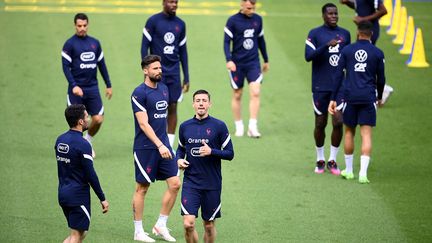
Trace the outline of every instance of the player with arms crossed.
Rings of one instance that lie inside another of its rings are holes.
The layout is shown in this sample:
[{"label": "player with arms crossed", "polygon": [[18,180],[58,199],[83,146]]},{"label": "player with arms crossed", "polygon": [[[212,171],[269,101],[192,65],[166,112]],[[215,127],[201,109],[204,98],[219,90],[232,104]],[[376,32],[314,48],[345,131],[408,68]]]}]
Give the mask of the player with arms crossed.
[{"label": "player with arms crossed", "polygon": [[[334,81],[333,77],[337,67],[340,52],[346,45],[350,44],[350,32],[337,25],[338,19],[338,9],[333,3],[328,3],[322,6],[322,15],[324,22],[322,26],[312,29],[309,33],[306,41],[305,50],[305,58],[307,62],[312,61],[312,81],[313,105],[315,117],[315,123],[314,136],[316,148],[317,160],[315,169],[315,173],[322,174],[325,170],[326,165],[324,153],[325,129],[327,125],[328,115],[327,109],[331,98],[331,92],[333,91]],[[337,165],[336,160],[343,133],[342,115],[340,111],[343,105],[342,91],[337,94],[337,109],[332,119],[333,130],[331,136],[330,156],[327,163],[327,168],[332,174],[339,175],[340,171]]]},{"label": "player with arms crossed", "polygon": [[249,84],[250,101],[249,102],[249,110],[250,116],[247,135],[253,138],[259,138],[261,134],[258,129],[257,122],[260,105],[260,93],[263,76],[261,72],[258,48],[264,60],[262,68],[262,72],[267,72],[269,69],[269,63],[264,36],[263,24],[262,17],[255,13],[256,0],[241,0],[241,8],[239,12],[229,18],[224,29],[224,51],[226,59],[226,66],[230,74],[231,86],[233,89],[233,94],[231,104],[236,127],[235,136],[243,136],[244,132],[244,126],[241,114],[241,100],[243,89],[244,79],[246,78]]},{"label": "player with arms crossed", "polygon": [[135,130],[135,136],[133,149],[134,153],[135,171],[136,189],[133,196],[133,208],[135,231],[134,239],[139,241],[148,242],[156,242],[144,231],[142,223],[145,196],[151,184],[156,180],[165,180],[167,184],[167,189],[163,196],[159,218],[152,230],[153,234],[160,236],[166,241],[175,242],[176,240],[171,236],[167,227],[167,220],[175,202],[178,191],[180,187],[179,171],[176,162],[173,158],[173,152],[168,140],[167,129],[168,89],[161,81],[162,75],[161,57],[155,55],[148,55],[142,60],[141,65],[146,79],[133,92],[131,98],[132,109],[134,114]]},{"label": "player with arms crossed", "polygon": [[[104,109],[99,91],[97,77],[97,68],[98,68],[105,82],[106,88],[105,95],[110,100],[112,96],[112,89],[110,80],[104,58],[104,54],[99,41],[92,37],[87,35],[88,27],[88,18],[86,14],[82,13],[77,13],[74,18],[76,34],[66,41],[61,52],[63,71],[69,84],[68,87],[67,104],[84,104],[88,112],[91,116],[91,123],[85,137],[91,145],[93,138],[99,130],[102,124],[104,117]],[[95,157],[94,149],[91,156]]]},{"label": "player with arms crossed", "polygon": [[58,197],[59,203],[67,220],[71,233],[63,242],[68,243],[83,242],[90,225],[91,212],[90,191],[90,185],[99,199],[101,204],[103,213],[108,212],[109,204],[106,200],[93,165],[93,158],[91,155],[91,146],[88,141],[83,138],[83,131],[87,130],[88,126],[88,114],[83,104],[74,104],[66,108],[65,113],[65,117],[71,129],[58,137],[54,147],[57,161],[59,185],[58,188]]},{"label": "player with arms crossed", "polygon": [[198,211],[201,206],[201,216],[203,220],[204,230],[204,242],[208,243],[215,242],[216,234],[215,220],[220,217],[222,180],[221,171],[221,160],[232,160],[234,156],[233,146],[230,137],[226,124],[222,121],[210,116],[208,112],[211,105],[210,94],[205,90],[197,90],[193,96],[193,107],[195,111],[195,116],[181,124],[179,130],[179,144],[176,155],[179,168],[184,169],[184,175],[181,202],[181,212],[183,218],[185,233],[185,240],[189,243],[198,243],[198,234],[195,227],[195,222],[198,215]]},{"label": "player with arms crossed", "polygon": [[[353,44],[346,46],[342,51],[337,70],[334,90],[332,94],[332,101],[330,102],[328,110],[333,115],[336,111],[336,103],[335,99],[343,81],[344,94],[346,105],[343,111],[343,121],[345,125],[345,145],[344,145],[346,169],[341,172],[342,177],[346,179],[354,179],[353,168],[354,138],[356,130],[356,126],[360,125],[361,145],[361,154],[360,163],[359,182],[363,184],[369,183],[367,176],[367,170],[369,165],[372,146],[372,129],[376,124],[376,105],[382,105],[381,100],[385,83],[384,60],[384,56],[383,52],[371,43],[372,30],[373,26],[370,22],[360,22],[358,25],[358,40]],[[344,69],[346,73],[346,80],[344,81]]]},{"label": "player with arms crossed", "polygon": [[[169,88],[168,125],[168,136],[172,148],[175,138],[175,132],[177,124],[177,103],[181,101],[184,93],[188,92],[189,88],[189,82],[188,59],[186,40],[186,26],[183,20],[176,16],[178,4],[178,0],[163,0],[163,11],[150,17],[147,21],[143,31],[143,35],[141,49],[141,59],[148,55],[148,48],[151,54],[159,55],[161,59],[163,73],[162,82]],[[182,85],[180,79],[180,61],[184,80]]]}]

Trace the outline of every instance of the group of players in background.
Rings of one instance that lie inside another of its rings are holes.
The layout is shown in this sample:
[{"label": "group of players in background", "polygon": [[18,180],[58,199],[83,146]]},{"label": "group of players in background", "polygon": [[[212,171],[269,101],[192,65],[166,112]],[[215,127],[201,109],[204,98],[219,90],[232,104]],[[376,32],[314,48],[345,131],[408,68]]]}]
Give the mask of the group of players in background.
[{"label": "group of players in background", "polygon": [[[209,91],[197,90],[193,95],[194,117],[182,123],[179,128],[178,148],[174,156],[173,148],[177,123],[177,105],[190,87],[185,23],[176,15],[178,0],[162,0],[163,11],[150,17],[144,26],[141,50],[141,65],[145,80],[132,92],[131,101],[135,126],[135,135],[133,151],[136,187],[132,202],[135,229],[134,240],[145,242],[156,242],[143,228],[143,214],[145,197],[151,183],[157,180],[165,180],[167,185],[158,219],[151,232],[169,242],[177,241],[169,232],[167,221],[181,186],[181,208],[186,242],[198,242],[198,235],[194,225],[200,208],[203,221],[205,242],[214,242],[216,238],[215,219],[221,217],[221,160],[232,160],[235,154],[226,123],[208,115],[211,104]],[[333,115],[333,127],[330,156],[326,166],[330,172],[348,179],[354,179],[352,166],[354,145],[355,126],[360,125],[362,140],[362,151],[359,183],[369,183],[366,173],[370,158],[372,129],[376,122],[376,100],[381,105],[385,82],[383,53],[373,45],[378,37],[377,20],[386,12],[381,0],[369,1],[340,1],[354,8],[358,14],[355,21],[358,26],[357,43],[350,45],[351,39],[348,31],[337,26],[338,18],[337,6],[330,3],[322,6],[323,26],[311,30],[306,41],[305,59],[312,62],[312,87],[315,116],[315,128],[314,133],[317,154],[316,173],[324,173],[326,165],[324,151],[325,129],[329,113]],[[112,89],[102,49],[98,40],[87,35],[89,19],[84,13],[75,14],[74,22],[76,34],[65,42],[61,55],[64,73],[69,84],[65,114],[70,130],[57,138],[55,148],[58,165],[59,187],[59,201],[72,233],[63,242],[82,242],[90,224],[90,185],[96,193],[105,214],[109,207],[93,166],[95,155],[91,142],[102,124],[104,111],[96,77],[98,67],[106,84],[106,95],[109,100],[112,96]],[[233,93],[231,103],[235,126],[235,136],[242,137],[245,132],[241,111],[241,101],[245,78],[249,85],[249,121],[246,134],[253,138],[259,138],[261,134],[258,129],[258,116],[260,104],[260,92],[263,75],[269,68],[262,18],[255,11],[256,0],[240,0],[240,12],[229,18],[224,29],[224,50]],[[336,162],[338,148],[342,139],[342,127],[345,123],[345,155],[346,169],[340,172]],[[184,170],[183,185],[180,181],[179,169]],[[265,63],[260,66],[259,51]],[[183,83],[179,70],[183,70]],[[91,122],[86,121],[91,115]]]}]

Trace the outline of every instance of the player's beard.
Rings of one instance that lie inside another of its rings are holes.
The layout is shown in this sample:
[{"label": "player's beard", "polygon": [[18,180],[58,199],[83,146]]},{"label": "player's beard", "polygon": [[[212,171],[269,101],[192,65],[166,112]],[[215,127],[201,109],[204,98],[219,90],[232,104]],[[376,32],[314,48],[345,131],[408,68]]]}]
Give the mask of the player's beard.
[{"label": "player's beard", "polygon": [[156,83],[161,81],[162,77],[161,74],[158,74],[152,77],[150,75],[149,78],[151,81]]}]

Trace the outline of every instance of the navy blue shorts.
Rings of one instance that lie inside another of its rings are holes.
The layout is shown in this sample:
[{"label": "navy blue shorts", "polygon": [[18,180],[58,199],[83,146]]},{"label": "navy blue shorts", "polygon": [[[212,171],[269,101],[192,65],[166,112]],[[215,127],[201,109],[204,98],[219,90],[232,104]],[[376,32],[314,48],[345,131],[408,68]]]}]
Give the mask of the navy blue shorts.
[{"label": "navy blue shorts", "polygon": [[168,104],[177,103],[181,101],[180,98],[182,95],[182,87],[180,79],[180,75],[176,76],[171,76],[173,75],[167,76],[162,75],[162,80],[161,82],[165,84],[168,88],[169,94],[169,99]]},{"label": "navy blue shorts", "polygon": [[363,104],[350,104],[348,102],[343,110],[343,120],[344,124],[350,127],[355,127],[358,125],[368,125],[374,127],[376,124],[376,105],[375,103]]},{"label": "navy blue shorts", "polygon": [[[165,180],[171,177],[179,175],[179,171],[177,163],[174,159],[163,159],[160,154],[158,150],[154,149],[150,149],[146,150],[134,150],[135,172],[135,178],[136,182],[141,183],[149,184],[157,180]],[[175,158],[174,154],[172,158]]]},{"label": "navy blue shorts", "polygon": [[[328,113],[328,107],[331,100],[331,92],[314,92],[312,95],[313,101],[313,105],[314,111],[316,115],[324,115]],[[345,104],[343,97],[343,92],[339,92],[337,96],[336,97],[337,108],[340,112],[342,109]]]},{"label": "navy blue shorts", "polygon": [[246,78],[248,82],[248,83],[255,82],[262,83],[263,77],[260,66],[259,61],[258,63],[254,63],[250,65],[237,65],[236,68],[237,68],[235,72],[227,71],[230,73],[231,87],[236,90],[239,89],[243,88],[244,84],[244,79]]},{"label": "navy blue shorts", "polygon": [[201,206],[201,216],[203,220],[208,221],[212,221],[216,219],[221,217],[221,190],[206,190],[184,187],[182,188],[181,203],[181,215],[195,215],[195,217],[198,217],[198,211]]},{"label": "navy blue shorts", "polygon": [[80,206],[61,206],[68,223],[68,227],[75,230],[82,231],[86,231],[89,229],[91,216],[91,210],[90,205],[82,205]]},{"label": "navy blue shorts", "polygon": [[83,97],[80,97],[75,95],[70,91],[67,96],[67,105],[69,106],[73,104],[84,104],[89,115],[93,116],[94,115],[103,115],[104,113],[104,109],[101,97],[98,89],[86,90],[83,89]]}]

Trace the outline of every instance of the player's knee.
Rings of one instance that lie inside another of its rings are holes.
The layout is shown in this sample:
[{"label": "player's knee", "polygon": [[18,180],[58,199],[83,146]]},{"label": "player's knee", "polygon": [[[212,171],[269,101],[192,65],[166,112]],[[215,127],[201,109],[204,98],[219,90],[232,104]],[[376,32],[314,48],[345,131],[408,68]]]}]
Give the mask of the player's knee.
[{"label": "player's knee", "polygon": [[185,231],[189,232],[193,232],[195,229],[195,222],[190,220],[184,220],[184,227]]},{"label": "player's knee", "polygon": [[170,191],[174,192],[178,192],[181,186],[181,184],[180,180],[174,180],[176,181],[172,181],[169,185],[169,187],[168,185]]},{"label": "player's knee", "polygon": [[204,222],[204,229],[206,234],[211,235],[213,234],[215,226],[214,223],[210,222],[206,222],[205,224]]},{"label": "player's knee", "polygon": [[332,124],[334,129],[343,129],[343,120],[341,119],[336,119],[332,122],[334,123]]},{"label": "player's knee", "polygon": [[315,129],[320,130],[320,131],[325,130],[325,129],[327,125],[327,121],[325,120],[320,119],[316,121],[315,124]]},{"label": "player's knee", "polygon": [[252,89],[250,93],[251,98],[259,98],[260,96],[260,89]]},{"label": "player's knee", "polygon": [[233,97],[233,99],[237,100],[241,100],[242,94],[242,90],[238,89],[239,90],[234,90]]},{"label": "player's knee", "polygon": [[149,186],[147,186],[143,184],[137,184],[135,192],[139,194],[144,195],[147,193]]},{"label": "player's knee", "polygon": [[102,124],[104,119],[105,118],[101,115],[96,115],[92,116],[92,123],[98,124]]}]

